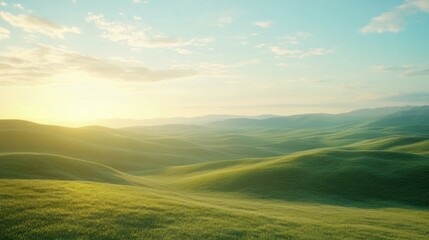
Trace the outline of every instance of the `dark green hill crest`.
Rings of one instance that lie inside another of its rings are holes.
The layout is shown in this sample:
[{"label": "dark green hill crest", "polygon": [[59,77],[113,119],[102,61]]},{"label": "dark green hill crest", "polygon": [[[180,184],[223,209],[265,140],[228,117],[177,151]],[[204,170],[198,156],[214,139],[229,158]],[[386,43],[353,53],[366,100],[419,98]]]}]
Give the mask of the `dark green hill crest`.
[{"label": "dark green hill crest", "polygon": [[333,197],[339,200],[366,201],[393,201],[410,204],[429,206],[429,158],[421,155],[384,151],[339,151],[325,150],[323,151],[311,151],[285,157],[253,160],[247,164],[244,160],[239,162],[230,161],[224,163],[225,168],[219,168],[220,163],[206,164],[200,167],[195,164],[194,171],[178,168],[170,170],[188,174],[186,180],[182,182],[182,186],[193,189],[248,193],[257,197],[287,199],[307,200],[311,201],[320,197]]},{"label": "dark green hill crest", "polygon": [[11,153],[9,154],[0,154],[0,178],[5,179],[31,179],[54,180],[85,181],[119,184],[124,184],[128,185],[133,184],[132,177],[126,174],[101,164],[57,155],[47,154],[25,153]]}]

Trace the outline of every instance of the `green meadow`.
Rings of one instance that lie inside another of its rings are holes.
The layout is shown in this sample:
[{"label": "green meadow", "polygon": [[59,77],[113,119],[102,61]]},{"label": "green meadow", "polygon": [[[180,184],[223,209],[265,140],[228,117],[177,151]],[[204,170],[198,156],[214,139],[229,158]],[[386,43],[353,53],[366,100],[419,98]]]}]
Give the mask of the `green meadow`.
[{"label": "green meadow", "polygon": [[429,106],[384,109],[361,110],[343,114],[312,114],[261,119],[239,118],[222,120],[201,124],[176,124],[153,126],[140,126],[114,129],[98,126],[75,128],[45,125],[19,120],[0,120],[0,239],[429,239]]}]

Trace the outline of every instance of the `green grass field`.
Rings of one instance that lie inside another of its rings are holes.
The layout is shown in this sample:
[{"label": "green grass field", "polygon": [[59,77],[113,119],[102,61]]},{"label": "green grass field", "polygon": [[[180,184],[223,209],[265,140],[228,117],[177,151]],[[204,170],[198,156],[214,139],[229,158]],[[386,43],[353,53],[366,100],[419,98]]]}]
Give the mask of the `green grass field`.
[{"label": "green grass field", "polygon": [[325,204],[317,204],[263,200],[256,200],[245,196],[226,194],[205,194],[163,190],[141,187],[83,182],[28,180],[1,180],[1,220],[0,227],[4,239],[236,239],[240,238],[251,239],[401,239],[427,239],[428,229],[429,213],[421,209],[392,207],[382,208],[348,207]]},{"label": "green grass field", "polygon": [[300,116],[289,119],[253,120],[236,119],[202,125],[173,125],[116,129],[100,127],[69,128],[43,125],[17,120],[0,120],[0,239],[429,239],[429,120],[428,108],[422,107],[401,112],[372,116],[330,115]]}]

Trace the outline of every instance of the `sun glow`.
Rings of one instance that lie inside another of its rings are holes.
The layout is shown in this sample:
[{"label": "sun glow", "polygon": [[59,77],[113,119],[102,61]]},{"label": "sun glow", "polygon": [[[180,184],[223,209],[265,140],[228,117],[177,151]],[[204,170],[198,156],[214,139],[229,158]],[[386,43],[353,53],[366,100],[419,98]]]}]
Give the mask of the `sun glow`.
[{"label": "sun glow", "polygon": [[[29,88],[25,86],[16,89],[16,91],[7,93],[1,97],[8,98],[12,98],[16,101],[21,103],[19,108],[15,107],[12,109],[2,109],[12,111],[9,116],[27,116],[27,119],[41,121],[49,123],[59,123],[71,125],[76,125],[83,124],[89,121],[104,118],[111,118],[131,112],[137,106],[132,104],[135,97],[128,92],[121,85],[114,81],[93,77],[78,71],[55,76],[55,82],[49,83],[42,87],[36,86]],[[145,103],[140,101],[138,111],[139,117],[151,114],[154,112],[145,112]],[[31,98],[26,97],[29,91],[37,97]]]}]

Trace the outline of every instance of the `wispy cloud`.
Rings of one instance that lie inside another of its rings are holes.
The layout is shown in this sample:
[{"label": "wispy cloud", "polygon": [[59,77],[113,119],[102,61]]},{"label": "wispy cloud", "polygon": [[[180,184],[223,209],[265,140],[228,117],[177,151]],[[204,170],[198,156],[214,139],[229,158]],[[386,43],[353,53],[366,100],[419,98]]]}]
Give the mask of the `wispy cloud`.
[{"label": "wispy cloud", "polygon": [[218,63],[203,62],[195,64],[184,64],[178,65],[175,67],[184,68],[191,68],[196,69],[199,73],[199,75],[209,77],[222,77],[226,78],[235,77],[229,72],[233,69],[244,67],[246,66],[258,64],[260,61],[257,59],[250,59],[252,60],[248,60],[230,64]]},{"label": "wispy cloud", "polygon": [[187,49],[180,48],[176,48],[175,51],[180,54],[185,55],[191,55],[192,53],[192,51]]},{"label": "wispy cloud", "polygon": [[219,16],[218,22],[218,26],[220,27],[224,27],[229,24],[230,24],[235,20],[230,16],[221,16],[220,18]]},{"label": "wispy cloud", "polygon": [[270,49],[273,53],[279,56],[283,56],[291,58],[295,58],[300,59],[313,56],[320,56],[325,55],[332,51],[332,50],[324,48],[314,48],[306,50],[292,49],[285,48],[278,46],[271,46]]},{"label": "wispy cloud", "polygon": [[407,64],[409,65],[392,66],[388,66],[380,65],[372,66],[371,68],[373,72],[378,72],[378,73],[382,72],[387,73],[392,73],[402,77],[419,76],[429,76],[429,65],[423,65]]},{"label": "wispy cloud", "polygon": [[79,34],[80,32],[79,28],[75,27],[74,26],[70,27],[59,25],[48,20],[43,18],[41,18],[31,15],[24,14],[16,15],[9,13],[10,12],[0,11],[0,17],[2,18],[11,25],[15,27],[20,28],[24,31],[30,33],[37,33],[42,34],[48,36],[52,38],[63,39],[65,33],[72,33]]},{"label": "wispy cloud", "polygon": [[269,28],[274,24],[270,21],[258,21],[254,23],[254,25],[262,28]]},{"label": "wispy cloud", "polygon": [[395,95],[387,96],[382,98],[381,100],[393,102],[411,103],[429,103],[429,92],[417,92],[413,93],[407,93]]},{"label": "wispy cloud", "polygon": [[139,0],[132,0],[132,3],[135,4],[139,4],[143,3],[147,4],[150,2],[147,0],[143,0],[145,1]]},{"label": "wispy cloud", "polygon": [[390,11],[383,13],[378,16],[372,18],[369,24],[359,30],[363,33],[380,33],[389,32],[396,33],[402,31],[405,27],[406,21],[405,23],[406,16],[413,15],[420,11],[429,12],[429,0],[407,0],[401,5],[396,7]]},{"label": "wispy cloud", "polygon": [[237,35],[231,36],[229,37],[239,41],[241,45],[248,45],[251,41],[254,38],[260,35],[258,34],[260,33],[252,33],[250,34]]},{"label": "wispy cloud", "polygon": [[2,2],[1,0],[0,5],[1,6],[5,7],[9,5],[5,2]]},{"label": "wispy cloud", "polygon": [[10,36],[10,32],[9,30],[2,27],[0,27],[0,40],[9,38]]},{"label": "wispy cloud", "polygon": [[151,27],[139,27],[135,25],[125,23],[109,21],[105,19],[103,15],[97,15],[89,13],[86,19],[87,22],[94,23],[96,27],[102,31],[102,37],[114,42],[120,42],[125,43],[131,47],[136,48],[160,48],[176,50],[176,48],[181,48],[189,46],[203,46],[213,41],[215,39],[210,37],[204,38],[195,38],[186,40],[169,37],[159,34],[151,34]]},{"label": "wispy cloud", "polygon": [[289,68],[290,66],[290,64],[282,62],[280,63],[275,64],[280,67]]},{"label": "wispy cloud", "polygon": [[53,77],[62,74],[81,72],[94,77],[123,81],[152,82],[196,76],[199,73],[195,70],[182,68],[176,68],[156,70],[150,69],[135,63],[115,61],[107,60],[81,54],[80,53],[61,48],[57,48],[49,46],[39,46],[31,49],[15,48],[11,48],[6,52],[0,53],[0,83],[25,84],[36,83],[40,83],[52,80]]},{"label": "wispy cloud", "polygon": [[[276,56],[280,56],[297,59],[301,59],[314,56],[322,56],[332,52],[334,50],[330,49],[321,47],[313,48],[301,49],[303,48],[298,48],[294,45],[298,45],[312,36],[312,34],[305,32],[296,32],[296,33],[288,35],[279,38],[277,39],[281,40],[271,44],[267,43],[260,44],[255,47],[260,48],[268,48],[270,52],[274,53]],[[277,66],[285,67],[286,65],[281,64]],[[291,66],[288,63],[287,66]]]},{"label": "wispy cloud", "polygon": [[14,4],[13,3],[13,7],[18,8],[16,9],[24,10],[25,9],[23,5],[18,3]]},{"label": "wispy cloud", "polygon": [[304,40],[309,39],[307,38],[311,37],[311,34],[307,32],[297,32],[297,33],[290,35],[289,35],[282,37],[282,41],[283,40],[288,44],[295,45],[299,44]]}]

